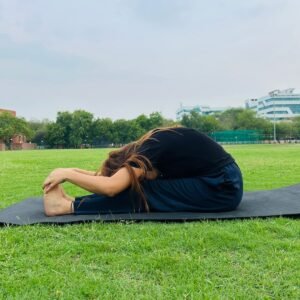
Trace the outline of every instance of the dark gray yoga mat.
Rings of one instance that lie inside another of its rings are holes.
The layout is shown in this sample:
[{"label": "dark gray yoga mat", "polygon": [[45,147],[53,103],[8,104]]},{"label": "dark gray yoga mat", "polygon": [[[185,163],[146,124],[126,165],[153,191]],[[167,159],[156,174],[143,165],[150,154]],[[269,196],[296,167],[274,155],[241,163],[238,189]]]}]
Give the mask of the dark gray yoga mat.
[{"label": "dark gray yoga mat", "polygon": [[229,212],[209,213],[192,212],[152,213],[122,214],[88,215],[69,215],[53,217],[48,217],[44,215],[42,198],[30,198],[0,211],[0,225],[24,225],[40,223],[48,223],[58,224],[75,223],[95,221],[118,221],[122,220],[137,221],[186,221],[205,220],[228,219],[239,219],[261,217],[288,216],[300,217],[300,184],[291,186],[267,191],[262,191],[248,192],[244,193],[243,199],[237,210]]}]

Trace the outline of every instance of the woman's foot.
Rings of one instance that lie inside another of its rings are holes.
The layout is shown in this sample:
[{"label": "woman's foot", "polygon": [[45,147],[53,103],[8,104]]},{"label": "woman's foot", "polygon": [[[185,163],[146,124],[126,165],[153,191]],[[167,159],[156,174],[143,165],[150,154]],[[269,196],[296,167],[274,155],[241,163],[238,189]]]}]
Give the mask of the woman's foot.
[{"label": "woman's foot", "polygon": [[47,216],[53,216],[69,214],[73,213],[73,202],[71,197],[66,195],[60,185],[58,185],[48,192],[44,194],[44,211]]},{"label": "woman's foot", "polygon": [[59,189],[60,189],[63,196],[64,197],[69,200],[73,201],[76,199],[74,197],[70,196],[67,194],[65,192],[62,186],[60,185],[58,185]]}]

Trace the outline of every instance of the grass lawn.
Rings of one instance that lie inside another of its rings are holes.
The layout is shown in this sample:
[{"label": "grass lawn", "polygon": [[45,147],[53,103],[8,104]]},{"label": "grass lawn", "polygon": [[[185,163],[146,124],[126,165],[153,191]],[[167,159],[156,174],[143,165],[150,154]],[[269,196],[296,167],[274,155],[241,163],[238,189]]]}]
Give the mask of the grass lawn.
[{"label": "grass lawn", "polygon": [[[300,299],[300,219],[274,218],[262,220],[176,223],[95,223],[60,226],[39,225],[19,227],[0,227],[0,299]],[[41,184],[48,173],[53,169],[59,167],[76,167],[95,170],[105,157],[108,150],[59,150],[0,152],[0,210],[27,197],[42,195]],[[226,147],[241,167],[244,177],[245,191],[268,189],[300,183],[300,145],[241,145]],[[68,183],[64,186],[70,195],[82,195],[86,192]]]}]

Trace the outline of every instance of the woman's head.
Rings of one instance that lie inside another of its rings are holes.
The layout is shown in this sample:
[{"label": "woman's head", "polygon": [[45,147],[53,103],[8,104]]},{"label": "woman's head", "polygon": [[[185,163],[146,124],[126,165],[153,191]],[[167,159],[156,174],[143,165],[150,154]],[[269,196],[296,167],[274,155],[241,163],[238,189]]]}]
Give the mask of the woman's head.
[{"label": "woman's head", "polygon": [[[117,171],[123,167],[127,169],[130,176],[131,186],[132,191],[135,191],[138,196],[139,194],[140,208],[142,203],[144,208],[148,212],[149,210],[148,204],[141,185],[140,180],[146,176],[147,171],[152,170],[152,166],[150,161],[145,157],[137,154],[138,142],[133,142],[128,144],[117,150],[110,152],[108,158],[105,160],[100,169],[96,174],[109,177],[113,176]],[[143,170],[143,174],[141,178],[137,178],[132,168],[132,164],[137,167]]]},{"label": "woman's head", "polygon": [[107,159],[104,162],[101,167],[97,172],[96,175],[100,175],[109,177],[113,175],[121,168],[128,163],[130,165],[134,164],[141,168],[145,171],[152,171],[153,168],[151,162],[147,158],[143,156],[138,154],[138,149],[146,140],[153,139],[152,136],[154,132],[165,130],[170,130],[170,127],[166,128],[157,128],[150,131],[145,134],[139,139],[126,145],[119,149],[110,152]]},{"label": "woman's head", "polygon": [[108,157],[104,162],[102,165],[100,172],[102,176],[105,176],[110,177],[116,173],[128,160],[136,151],[137,146],[136,142],[133,142],[128,144],[117,150],[115,150],[110,152]]}]

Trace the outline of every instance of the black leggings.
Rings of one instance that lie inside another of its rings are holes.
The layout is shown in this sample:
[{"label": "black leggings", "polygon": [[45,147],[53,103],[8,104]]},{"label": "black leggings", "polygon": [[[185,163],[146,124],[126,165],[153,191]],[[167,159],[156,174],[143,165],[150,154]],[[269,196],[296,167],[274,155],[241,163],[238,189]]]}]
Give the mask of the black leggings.
[{"label": "black leggings", "polygon": [[[212,175],[187,178],[146,180],[142,183],[146,198],[151,212],[170,212],[183,211],[214,212],[234,210],[239,204],[242,199],[243,191],[243,184],[242,175],[240,170],[236,163],[231,163]],[[120,213],[127,213],[144,212],[145,210],[138,195],[128,189],[113,197],[110,197],[97,194],[88,195],[75,198],[74,207],[74,214],[97,214]]]}]

